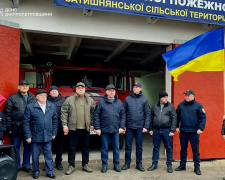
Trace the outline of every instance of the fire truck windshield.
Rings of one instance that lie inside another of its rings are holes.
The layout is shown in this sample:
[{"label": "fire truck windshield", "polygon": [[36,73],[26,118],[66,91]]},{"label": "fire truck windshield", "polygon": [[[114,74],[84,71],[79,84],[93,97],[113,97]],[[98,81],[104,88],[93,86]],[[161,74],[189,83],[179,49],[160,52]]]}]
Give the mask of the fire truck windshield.
[{"label": "fire truck windshield", "polygon": [[58,87],[69,87],[74,86],[79,82],[84,82],[87,86],[88,87],[105,88],[108,84],[114,84],[114,77],[112,72],[108,71],[93,70],[79,69],[54,69],[54,70],[52,73],[51,79],[52,81],[52,85],[54,85]]}]

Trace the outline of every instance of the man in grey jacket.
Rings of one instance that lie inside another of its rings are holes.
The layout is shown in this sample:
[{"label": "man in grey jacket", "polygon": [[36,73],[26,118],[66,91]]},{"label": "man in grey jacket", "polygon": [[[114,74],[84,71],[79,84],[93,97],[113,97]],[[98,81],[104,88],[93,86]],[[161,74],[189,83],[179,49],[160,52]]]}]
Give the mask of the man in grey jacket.
[{"label": "man in grey jacket", "polygon": [[61,117],[63,128],[64,133],[68,133],[69,137],[69,143],[68,160],[69,166],[65,174],[69,175],[74,171],[75,163],[75,157],[77,146],[79,140],[81,142],[82,150],[82,170],[91,173],[92,169],[88,166],[89,158],[89,141],[90,135],[89,131],[94,129],[93,128],[93,113],[95,108],[95,104],[93,99],[89,97],[89,96],[85,91],[85,84],[81,82],[79,82],[76,86],[76,93],[74,96],[68,97],[62,106],[61,111]]},{"label": "man in grey jacket", "polygon": [[153,150],[152,165],[148,170],[148,171],[152,171],[156,169],[157,169],[158,162],[159,158],[159,152],[161,141],[162,139],[163,141],[166,149],[167,159],[166,163],[167,167],[167,171],[168,173],[172,173],[173,172],[172,165],[172,155],[173,157],[172,146],[171,137],[173,136],[176,130],[177,122],[177,116],[176,111],[173,105],[169,102],[168,101],[168,96],[167,92],[163,91],[159,93],[159,102],[157,103],[152,107],[151,116],[150,131],[150,135],[153,135],[153,142],[154,146]]}]

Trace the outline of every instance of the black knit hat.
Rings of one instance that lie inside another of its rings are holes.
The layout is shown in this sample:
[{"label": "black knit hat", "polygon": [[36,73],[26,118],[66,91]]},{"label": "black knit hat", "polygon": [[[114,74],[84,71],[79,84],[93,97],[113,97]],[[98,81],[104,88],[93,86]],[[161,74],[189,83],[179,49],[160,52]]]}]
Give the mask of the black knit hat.
[{"label": "black knit hat", "polygon": [[49,94],[50,92],[50,91],[55,90],[59,91],[57,87],[55,86],[51,86],[49,89]]},{"label": "black knit hat", "polygon": [[161,91],[159,94],[159,99],[161,99],[163,97],[167,96],[168,98],[168,93],[164,91]]},{"label": "black knit hat", "polygon": [[36,91],[36,95],[43,93],[46,93],[47,95],[47,91],[43,89],[40,89]]}]

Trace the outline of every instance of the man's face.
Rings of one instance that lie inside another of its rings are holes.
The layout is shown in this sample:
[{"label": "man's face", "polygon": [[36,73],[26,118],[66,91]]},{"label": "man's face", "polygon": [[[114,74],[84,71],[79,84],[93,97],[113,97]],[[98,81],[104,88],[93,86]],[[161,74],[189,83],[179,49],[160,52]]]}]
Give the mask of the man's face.
[{"label": "man's face", "polygon": [[29,85],[27,85],[23,84],[25,85],[20,85],[18,86],[18,90],[22,93],[27,93],[29,89]]},{"label": "man's face", "polygon": [[189,94],[185,94],[185,101],[189,102],[193,100],[194,100],[194,95],[190,94],[189,96]]},{"label": "man's face", "polygon": [[137,86],[133,86],[133,91],[135,94],[139,94],[142,89],[143,88],[141,88]]},{"label": "man's face", "polygon": [[113,99],[115,95],[116,92],[115,89],[108,89],[110,90],[106,90],[106,92],[108,99]]},{"label": "man's face", "polygon": [[56,90],[51,90],[49,94],[52,98],[55,98],[59,96],[59,92]]},{"label": "man's face", "polygon": [[46,102],[47,100],[47,93],[41,93],[37,95],[36,96],[37,100],[40,102]]},{"label": "man's face", "polygon": [[85,93],[85,87],[81,86],[77,86],[79,87],[76,87],[76,92],[79,96],[83,96]]},{"label": "man's face", "polygon": [[160,101],[161,104],[166,104],[168,101],[168,96],[165,96],[161,98]]}]

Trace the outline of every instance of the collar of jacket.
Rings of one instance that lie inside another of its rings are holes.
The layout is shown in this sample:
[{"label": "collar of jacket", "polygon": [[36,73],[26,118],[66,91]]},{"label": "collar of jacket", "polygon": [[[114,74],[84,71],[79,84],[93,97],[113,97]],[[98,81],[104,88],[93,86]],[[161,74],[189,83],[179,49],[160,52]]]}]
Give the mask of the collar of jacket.
[{"label": "collar of jacket", "polygon": [[[106,93],[103,97],[105,101],[111,103],[107,96],[107,95]],[[115,95],[114,97],[114,101],[115,103],[118,99],[117,95]]]},{"label": "collar of jacket", "polygon": [[[158,101],[157,106],[160,107],[160,101]],[[165,105],[164,103],[164,106],[168,106],[168,102],[169,103],[168,101]]]},{"label": "collar of jacket", "polygon": [[54,98],[52,98],[49,94],[47,98],[50,102],[56,102],[62,98],[61,94],[59,93],[58,97]]},{"label": "collar of jacket", "polygon": [[195,99],[193,100],[189,102],[188,102],[184,100],[184,103],[185,105],[192,104],[195,102]]},{"label": "collar of jacket", "polygon": [[136,97],[137,98],[141,98],[139,97],[143,96],[143,94],[141,90],[139,94],[135,94],[134,92],[130,92],[130,96],[134,98]]},{"label": "collar of jacket", "polygon": [[[41,108],[39,104],[38,105],[38,101],[37,101],[34,103],[34,107],[37,108]],[[51,105],[47,100],[46,102],[46,109],[50,108],[51,106]]]}]

